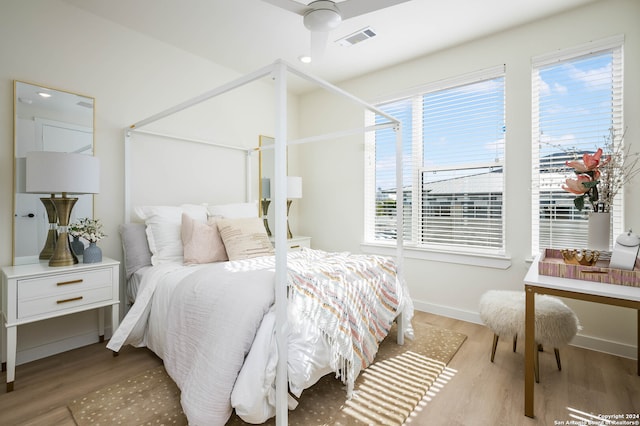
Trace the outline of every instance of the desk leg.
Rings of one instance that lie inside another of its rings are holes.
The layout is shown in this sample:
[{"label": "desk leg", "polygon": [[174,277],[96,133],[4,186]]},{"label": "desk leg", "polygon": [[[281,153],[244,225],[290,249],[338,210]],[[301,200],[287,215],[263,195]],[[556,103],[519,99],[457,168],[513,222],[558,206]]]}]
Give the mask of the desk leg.
[{"label": "desk leg", "polygon": [[7,332],[6,349],[7,353],[6,366],[6,380],[7,392],[13,391],[14,386],[16,358],[17,330],[15,326],[11,327],[7,327],[6,334]]},{"label": "desk leg", "polygon": [[525,387],[524,391],[525,399],[525,416],[534,418],[534,360],[536,348],[535,341],[535,294],[533,290],[525,286],[526,299],[525,316]]}]

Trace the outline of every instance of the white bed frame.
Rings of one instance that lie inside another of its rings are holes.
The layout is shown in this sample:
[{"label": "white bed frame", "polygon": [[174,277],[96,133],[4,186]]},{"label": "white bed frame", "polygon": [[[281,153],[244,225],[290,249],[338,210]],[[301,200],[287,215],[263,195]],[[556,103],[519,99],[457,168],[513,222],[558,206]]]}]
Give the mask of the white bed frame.
[{"label": "white bed frame", "polygon": [[[280,59],[274,63],[147,118],[137,122],[125,130],[124,144],[125,160],[125,223],[130,222],[131,206],[130,186],[131,182],[130,157],[130,148],[133,134],[142,133],[186,141],[204,143],[221,148],[247,151],[247,193],[250,198],[251,173],[250,156],[261,148],[249,149],[207,141],[185,138],[142,130],[143,127],[183,110],[262,78],[269,76],[275,81],[275,106],[274,181],[275,192],[272,200],[275,210],[275,247],[276,271],[275,275],[276,329],[277,348],[279,356],[276,372],[276,426],[288,425],[287,341],[287,247],[286,181],[287,145],[299,144],[319,141],[386,128],[392,128],[396,135],[396,190],[397,242],[397,272],[399,279],[403,280],[403,198],[401,125],[398,120],[370,104],[323,80],[302,71]],[[385,118],[386,122],[376,125],[289,141],[287,135],[287,80],[288,73],[294,74],[326,90],[349,100],[372,112]],[[401,315],[397,318],[398,330],[397,344],[403,344],[406,325]]]}]

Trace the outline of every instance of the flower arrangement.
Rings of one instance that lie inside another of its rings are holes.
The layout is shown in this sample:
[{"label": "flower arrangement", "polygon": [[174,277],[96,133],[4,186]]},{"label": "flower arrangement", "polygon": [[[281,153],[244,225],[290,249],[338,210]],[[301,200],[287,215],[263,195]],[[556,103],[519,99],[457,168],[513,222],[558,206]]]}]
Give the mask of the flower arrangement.
[{"label": "flower arrangement", "polygon": [[75,237],[80,237],[90,242],[97,242],[103,238],[107,236],[102,229],[102,224],[99,219],[83,218],[71,224],[68,229],[69,234]]},{"label": "flower arrangement", "polygon": [[82,220],[79,221],[71,223],[68,227],[68,233],[72,236],[77,238],[81,237],[84,226],[81,223]]},{"label": "flower arrangement", "polygon": [[576,176],[572,178],[568,178],[562,186],[563,190],[576,194],[574,205],[580,212],[584,209],[586,201],[591,204],[592,212],[610,212],[613,201],[620,189],[640,171],[637,167],[640,157],[638,153],[631,154],[628,148],[624,150],[622,142],[624,134],[617,141],[615,131],[612,127],[609,134],[605,139],[604,148],[598,148],[594,154],[584,153],[581,160],[567,161],[566,165],[572,168]]}]

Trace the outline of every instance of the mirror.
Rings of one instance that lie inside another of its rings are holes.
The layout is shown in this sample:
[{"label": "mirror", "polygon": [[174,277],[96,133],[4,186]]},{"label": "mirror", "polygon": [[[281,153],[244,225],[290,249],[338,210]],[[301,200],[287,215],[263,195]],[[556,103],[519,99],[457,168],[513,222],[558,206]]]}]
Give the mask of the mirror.
[{"label": "mirror", "polygon": [[[14,209],[13,232],[13,265],[38,263],[50,229],[49,216],[41,199],[52,195],[26,193],[26,164],[25,157],[27,152],[38,151],[72,152],[90,155],[94,155],[94,98],[20,81],[14,81]],[[72,211],[71,221],[86,217],[93,217],[93,194],[77,195],[78,200]]]}]

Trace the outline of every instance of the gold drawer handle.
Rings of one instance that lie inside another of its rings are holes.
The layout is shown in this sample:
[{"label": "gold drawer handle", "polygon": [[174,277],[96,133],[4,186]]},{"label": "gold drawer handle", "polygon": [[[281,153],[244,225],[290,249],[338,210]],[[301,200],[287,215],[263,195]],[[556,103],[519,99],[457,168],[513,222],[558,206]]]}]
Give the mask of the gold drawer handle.
[{"label": "gold drawer handle", "polygon": [[71,298],[69,299],[59,300],[55,303],[60,304],[61,304],[74,301],[78,301],[83,299],[83,296],[79,296],[77,297]]},{"label": "gold drawer handle", "polygon": [[75,280],[68,281],[62,282],[58,282],[57,285],[58,286],[66,285],[71,284],[82,283],[83,281],[83,279],[77,279]]},{"label": "gold drawer handle", "polygon": [[292,249],[300,248],[300,245],[293,245],[289,247]]}]

